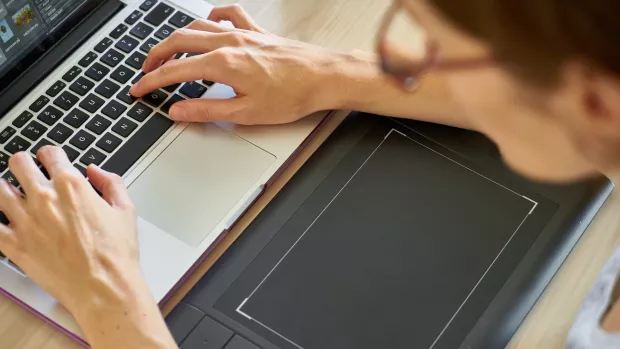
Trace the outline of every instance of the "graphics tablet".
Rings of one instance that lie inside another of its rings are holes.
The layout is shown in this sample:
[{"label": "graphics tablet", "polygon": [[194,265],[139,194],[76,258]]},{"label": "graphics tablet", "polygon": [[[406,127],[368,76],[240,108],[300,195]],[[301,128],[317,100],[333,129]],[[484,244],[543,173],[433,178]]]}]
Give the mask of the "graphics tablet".
[{"label": "graphics tablet", "polygon": [[350,115],[168,317],[167,322],[182,349],[204,348],[215,349],[347,349],[405,348],[422,349],[464,348],[501,348],[505,346],[613,188],[609,180],[600,178],[571,185],[547,185],[528,181],[506,169],[495,146],[481,134],[447,127],[363,114]]}]

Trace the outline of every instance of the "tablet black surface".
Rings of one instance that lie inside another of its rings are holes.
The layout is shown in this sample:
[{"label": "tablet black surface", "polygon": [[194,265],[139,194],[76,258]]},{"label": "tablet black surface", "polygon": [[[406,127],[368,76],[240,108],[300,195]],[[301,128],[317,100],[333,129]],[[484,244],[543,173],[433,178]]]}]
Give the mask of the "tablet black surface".
[{"label": "tablet black surface", "polygon": [[505,168],[494,145],[480,134],[434,125],[359,114],[350,116],[317,152],[167,319],[182,348],[351,348],[503,348],[611,190],[610,182],[602,178],[568,186],[552,186],[529,182]]}]

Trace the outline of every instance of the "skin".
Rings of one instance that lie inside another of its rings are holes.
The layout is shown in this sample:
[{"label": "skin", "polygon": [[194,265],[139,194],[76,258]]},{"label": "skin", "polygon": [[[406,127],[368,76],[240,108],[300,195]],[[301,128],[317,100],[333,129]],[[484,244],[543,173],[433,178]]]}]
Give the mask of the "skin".
[{"label": "skin", "polygon": [[[620,122],[620,83],[616,77],[586,64],[577,57],[562,66],[560,82],[552,88],[542,89],[521,80],[494,64],[474,69],[432,72],[421,81],[420,88],[413,93],[406,92],[390,78],[380,74],[376,55],[362,52],[340,52],[278,37],[262,29],[238,6],[217,7],[207,20],[197,20],[185,29],[177,31],[151,50],[142,70],[147,73],[131,91],[136,97],[177,82],[207,79],[232,86],[238,96],[228,100],[191,100],[174,104],[170,118],[180,121],[204,122],[227,121],[242,124],[271,124],[292,122],[316,111],[332,109],[350,109],[439,123],[477,130],[484,133],[497,143],[506,162],[517,171],[538,180],[567,181],[593,175],[599,171],[613,171],[617,165]],[[137,240],[136,213],[121,179],[92,166],[87,169],[90,182],[104,197],[99,197],[84,178],[73,168],[62,151],[53,147],[44,147],[37,156],[51,175],[50,181],[43,176],[30,157],[23,153],[12,156],[9,166],[26,191],[25,199],[5,181],[0,182],[0,208],[11,220],[10,226],[0,226],[0,249],[12,259],[35,281],[74,314],[93,348],[127,347],[176,348],[140,271]],[[421,22],[451,57],[476,58],[487,57],[490,51],[485,45],[455,30],[423,0],[405,0],[406,10]],[[606,329],[620,329],[620,308],[614,306],[605,322]],[[179,60],[170,59],[178,52],[201,53],[195,57]],[[237,29],[227,29],[218,23],[223,20],[230,20]]]}]

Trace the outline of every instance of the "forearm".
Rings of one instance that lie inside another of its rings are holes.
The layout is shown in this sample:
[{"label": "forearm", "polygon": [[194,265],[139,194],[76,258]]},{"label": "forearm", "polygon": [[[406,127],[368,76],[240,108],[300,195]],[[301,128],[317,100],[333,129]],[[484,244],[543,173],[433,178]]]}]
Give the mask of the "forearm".
[{"label": "forearm", "polygon": [[93,349],[106,348],[134,348],[167,349],[177,348],[164,321],[159,309],[140,273],[133,273],[134,276],[129,275],[121,277],[125,280],[116,280],[110,283],[105,281],[98,282],[100,290],[92,293],[99,296],[85,300],[82,305],[76,305],[77,309],[73,312],[89,343]]},{"label": "forearm", "polygon": [[332,75],[337,77],[338,82],[331,94],[337,109],[355,110],[377,114],[418,120],[471,129],[473,127],[460,109],[458,104],[451,94],[446,82],[442,75],[430,74],[423,80],[419,88],[413,92],[404,91],[393,81],[381,73],[376,55],[363,52],[345,53],[340,57],[338,66]]}]

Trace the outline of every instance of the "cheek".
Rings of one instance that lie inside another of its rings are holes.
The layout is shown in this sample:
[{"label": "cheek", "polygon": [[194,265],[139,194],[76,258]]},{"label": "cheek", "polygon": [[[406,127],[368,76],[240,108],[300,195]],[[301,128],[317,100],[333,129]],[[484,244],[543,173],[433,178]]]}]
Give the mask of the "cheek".
[{"label": "cheek", "polygon": [[530,91],[525,86],[505,75],[502,71],[490,69],[450,74],[448,78],[453,94],[476,129],[486,135],[497,144],[507,164],[517,172],[534,179],[549,181],[564,181],[582,177],[592,173],[592,168],[574,148],[565,130],[552,115],[526,98],[518,97],[526,95],[518,91]]}]

